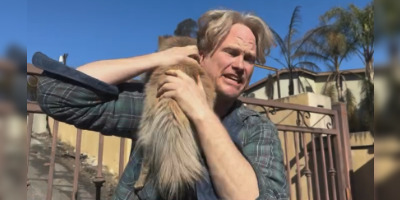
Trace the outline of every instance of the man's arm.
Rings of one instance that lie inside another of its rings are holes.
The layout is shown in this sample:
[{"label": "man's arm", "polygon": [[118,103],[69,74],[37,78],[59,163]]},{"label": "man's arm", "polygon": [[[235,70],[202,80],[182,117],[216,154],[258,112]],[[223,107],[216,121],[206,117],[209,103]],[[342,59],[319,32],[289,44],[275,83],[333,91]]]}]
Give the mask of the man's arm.
[{"label": "man's arm", "polygon": [[184,47],[174,47],[166,50],[145,55],[141,56],[126,58],[107,60],[103,60],[90,63],[84,65],[76,69],[77,70],[97,79],[109,84],[118,84],[126,81],[144,72],[149,71],[159,66],[167,66],[176,64],[180,62],[188,62],[197,63],[197,61],[189,57],[191,55],[197,55],[198,51],[196,46],[188,46]]},{"label": "man's arm", "polygon": [[273,124],[268,120],[257,115],[247,117],[246,127],[242,130],[243,142],[242,154],[240,153],[223,126],[213,112],[205,115],[202,119],[195,121],[196,127],[199,132],[199,136],[202,148],[205,154],[207,162],[213,182],[219,194],[222,199],[250,199],[271,200],[288,200],[288,188],[285,170],[283,163],[283,155],[277,130]]},{"label": "man's arm", "polygon": [[258,115],[248,116],[246,124],[247,124],[242,134],[243,145],[242,152],[250,163],[256,173],[260,195],[259,195],[258,199],[263,200],[289,200],[288,191],[288,185],[286,177],[285,168],[283,164],[283,154],[280,141],[278,137],[278,132],[274,124],[269,120]]},{"label": "man's arm", "polygon": [[[97,88],[109,84],[119,84],[143,72],[151,70],[158,66],[165,65],[172,65],[182,61],[191,62],[197,62],[188,56],[198,53],[196,46],[189,46],[185,47],[176,47],[164,51],[136,57],[97,61],[83,65],[76,70],[72,69],[54,69],[48,66],[50,71],[56,71],[62,73],[55,74],[47,72],[50,77],[41,77],[38,88],[38,101],[43,111],[58,120],[72,124],[80,128],[92,130],[101,132],[105,134],[110,134],[127,137],[131,137],[131,132],[137,130],[143,106],[143,95],[136,92],[125,91],[120,89],[119,94],[112,96],[97,92],[91,88]],[[82,73],[94,78],[89,81],[87,77],[80,75]],[[65,77],[64,71],[74,78],[69,77]],[[69,68],[63,65],[56,67],[65,68]],[[48,61],[39,64],[46,65]],[[45,71],[47,66],[41,66]],[[81,78],[86,80],[80,82]]]},{"label": "man's arm", "polygon": [[194,121],[194,123],[197,129],[201,145],[204,152],[211,177],[214,185],[220,198],[225,199],[256,199],[259,195],[259,190],[257,182],[257,178],[255,172],[250,164],[240,152],[234,144],[229,135],[217,116],[211,111],[210,113],[203,115],[205,116]]},{"label": "man's arm", "polygon": [[115,96],[100,94],[91,89],[86,86],[67,79],[63,77],[56,76],[51,73],[46,76],[40,77],[38,88],[38,102],[43,111],[50,116],[57,120],[72,124],[79,128],[92,130],[100,132],[104,134],[132,138],[132,134],[138,127],[143,107],[143,95],[138,92],[121,90],[119,94]]}]

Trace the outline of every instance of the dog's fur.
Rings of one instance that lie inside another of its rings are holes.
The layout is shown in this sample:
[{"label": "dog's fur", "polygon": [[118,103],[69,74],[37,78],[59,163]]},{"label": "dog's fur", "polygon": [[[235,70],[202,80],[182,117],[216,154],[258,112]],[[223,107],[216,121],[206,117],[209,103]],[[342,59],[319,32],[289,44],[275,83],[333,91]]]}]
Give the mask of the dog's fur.
[{"label": "dog's fur", "polygon": [[[156,96],[160,81],[166,78],[165,72],[172,69],[177,69],[183,71],[197,82],[198,75],[202,82],[209,105],[212,109],[215,96],[214,85],[203,69],[199,65],[195,65],[191,63],[180,63],[176,65],[163,67],[158,67],[153,71],[145,87],[145,103],[139,130],[137,142],[135,148],[143,154],[143,160],[141,172],[138,182],[136,185],[151,182],[155,185],[162,198],[169,199],[181,199],[186,189],[195,186],[196,181],[202,178],[204,168],[200,161],[201,151],[198,145],[196,130],[174,99],[161,99]],[[195,45],[197,40],[187,37],[159,37],[159,50],[164,50],[171,47],[180,46]]]}]

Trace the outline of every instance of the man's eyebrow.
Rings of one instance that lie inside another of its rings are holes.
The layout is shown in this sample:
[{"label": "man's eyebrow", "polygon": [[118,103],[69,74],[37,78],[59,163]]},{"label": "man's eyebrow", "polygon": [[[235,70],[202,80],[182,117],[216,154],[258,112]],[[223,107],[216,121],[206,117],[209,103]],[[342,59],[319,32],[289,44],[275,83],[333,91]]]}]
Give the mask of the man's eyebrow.
[{"label": "man's eyebrow", "polygon": [[248,52],[245,52],[245,56],[250,57],[253,59],[257,58],[256,57],[256,55],[252,53]]},{"label": "man's eyebrow", "polygon": [[[240,48],[228,46],[226,47],[224,47],[223,50],[227,50],[234,51],[243,52]],[[245,56],[255,57],[254,58],[257,56],[251,52],[247,51],[244,52]]]},{"label": "man's eyebrow", "polygon": [[224,47],[223,50],[225,50],[236,51],[241,52],[241,50],[239,48],[227,46],[228,47]]}]

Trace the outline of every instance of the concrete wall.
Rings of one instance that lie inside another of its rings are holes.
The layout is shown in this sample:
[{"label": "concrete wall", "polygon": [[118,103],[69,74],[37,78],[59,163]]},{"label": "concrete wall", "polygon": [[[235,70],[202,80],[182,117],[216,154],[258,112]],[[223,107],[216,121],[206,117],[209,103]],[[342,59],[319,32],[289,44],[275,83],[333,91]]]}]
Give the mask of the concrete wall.
[{"label": "concrete wall", "polygon": [[[284,74],[280,76],[280,80],[281,98],[289,96],[289,89],[288,91],[289,83],[289,76],[288,74]],[[293,78],[294,86],[294,94],[299,94],[299,81],[296,74]],[[274,87],[274,99],[278,99],[278,90],[277,83],[275,80]]]},{"label": "concrete wall", "polygon": [[[294,74],[294,95],[309,92],[317,94],[322,94],[328,76],[313,76],[309,74],[304,73]],[[344,89],[349,88],[352,92],[358,105],[361,101],[362,79],[364,75],[362,72],[357,74],[345,74],[346,83],[345,84]],[[288,93],[289,78],[288,74],[283,74],[280,78],[281,97],[283,98],[289,96]],[[255,94],[255,98],[264,99],[268,99],[265,93],[265,89],[264,85],[261,85],[256,88],[253,88],[251,92]],[[274,99],[278,99],[278,90],[277,81],[274,84]],[[382,80],[378,77],[374,82],[378,84],[375,85],[380,88],[384,88],[384,84],[381,84]],[[377,102],[380,102],[380,98],[378,98]],[[332,81],[331,84],[335,84]],[[336,94],[336,90],[335,88],[335,96]]]},{"label": "concrete wall", "polygon": [[[103,166],[107,167],[112,174],[118,175],[119,167],[120,138],[112,136],[105,136],[104,139],[103,162]],[[81,152],[96,160],[97,161],[92,164],[97,165],[98,153],[99,133],[91,131],[83,130],[82,133],[81,148]],[[59,122],[58,133],[58,140],[72,146],[72,147],[76,148],[76,141],[77,129],[73,126],[65,123]],[[39,133],[46,132],[46,116],[43,114],[34,114],[34,118],[33,131]],[[131,140],[127,139],[125,141],[125,155],[124,162],[123,166],[125,167],[127,162],[128,162],[131,148]],[[49,126],[52,133],[54,132],[53,127],[54,120],[51,118],[49,118]]]},{"label": "concrete wall", "polygon": [[[358,105],[361,100],[362,83],[361,74],[356,74],[358,75],[352,74],[348,74],[344,75],[346,80],[344,86],[344,90],[348,88],[353,94]],[[316,90],[315,93],[322,94],[323,92],[324,86],[326,82],[327,77],[325,76],[323,77],[319,77],[315,79]],[[335,82],[331,82],[329,83],[335,85]],[[337,95],[336,92],[336,88],[335,90],[335,94]]]},{"label": "concrete wall", "polygon": [[382,135],[377,138],[375,144],[375,149],[374,149],[377,153],[374,164],[373,173],[369,175],[374,176],[375,192],[376,192],[375,196],[380,200],[395,200],[399,199],[400,173],[400,161],[399,157],[400,153],[400,137],[397,131],[397,134],[387,135]]},{"label": "concrete wall", "polygon": [[255,96],[254,97],[254,98],[261,99],[268,99],[268,98],[265,92],[265,87],[260,87],[257,89],[253,91],[255,92],[253,92]]},{"label": "concrete wall", "polygon": [[350,136],[351,147],[352,147],[351,153],[352,159],[353,173],[351,177],[352,181],[352,191],[354,200],[373,200],[374,198],[374,144],[374,139],[369,132],[358,132],[356,133],[351,133]]}]

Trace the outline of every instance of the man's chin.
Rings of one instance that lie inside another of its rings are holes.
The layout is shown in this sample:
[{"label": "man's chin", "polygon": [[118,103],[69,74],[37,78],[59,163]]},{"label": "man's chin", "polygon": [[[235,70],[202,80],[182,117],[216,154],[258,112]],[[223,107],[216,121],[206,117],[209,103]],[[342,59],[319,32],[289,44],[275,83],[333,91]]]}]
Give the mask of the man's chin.
[{"label": "man's chin", "polygon": [[223,90],[221,91],[217,91],[218,96],[221,98],[228,100],[228,99],[231,100],[235,100],[240,96],[241,92],[236,90],[235,91],[231,90]]}]

